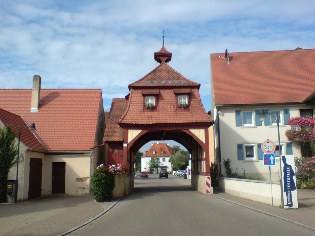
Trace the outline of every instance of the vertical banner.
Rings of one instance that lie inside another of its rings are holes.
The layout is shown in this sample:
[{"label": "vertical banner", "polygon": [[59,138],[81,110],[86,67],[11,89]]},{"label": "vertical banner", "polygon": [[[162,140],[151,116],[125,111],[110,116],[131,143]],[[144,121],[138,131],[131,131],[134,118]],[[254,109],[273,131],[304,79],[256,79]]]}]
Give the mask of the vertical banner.
[{"label": "vertical banner", "polygon": [[298,208],[297,192],[295,170],[294,156],[292,155],[285,155],[284,157],[283,155],[281,159],[282,163],[282,179],[283,193],[282,191],[284,208]]}]

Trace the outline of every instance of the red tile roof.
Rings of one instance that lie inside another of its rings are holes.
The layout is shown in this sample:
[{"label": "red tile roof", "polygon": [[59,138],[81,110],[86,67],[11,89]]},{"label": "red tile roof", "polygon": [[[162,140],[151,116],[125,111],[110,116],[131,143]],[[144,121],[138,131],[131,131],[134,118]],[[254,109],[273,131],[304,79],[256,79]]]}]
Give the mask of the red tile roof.
[{"label": "red tile roof", "polygon": [[0,89],[0,107],[4,109],[20,116],[24,119],[27,124],[36,123],[36,132],[40,138],[47,145],[47,149],[51,151],[82,151],[89,150],[93,147],[96,134],[97,123],[100,110],[98,109],[102,109],[102,93],[100,89],[42,89],[40,95],[40,104],[38,112],[30,112],[31,98],[31,89]]},{"label": "red tile roof", "polygon": [[30,148],[30,149],[42,151],[47,149],[45,148],[47,148],[44,143],[43,144],[39,138],[37,134],[36,136],[36,132],[31,132],[24,120],[19,116],[9,112],[0,108],[0,122],[9,127],[10,127],[15,134],[18,139],[19,135],[19,131],[20,133],[20,141]]},{"label": "red tile roof", "polygon": [[[119,122],[122,125],[154,125],[167,124],[210,125],[212,121],[209,115],[205,111],[201,101],[199,92],[200,84],[194,82],[186,78],[167,64],[163,62],[152,71],[141,79],[129,85],[130,92],[128,105],[126,111]],[[189,104],[188,108],[178,108],[176,92],[178,94],[179,89],[189,91]],[[156,108],[152,109],[145,109],[144,104],[144,96],[147,94],[154,94],[157,98]]]},{"label": "red tile roof", "polygon": [[127,100],[123,98],[114,98],[112,101],[111,110],[109,116],[109,117],[106,123],[105,136],[104,135],[105,139],[106,142],[117,141],[123,141],[123,130],[119,125],[118,123],[125,111],[127,106]]},{"label": "red tile roof", "polygon": [[230,65],[224,58],[224,53],[219,53],[211,54],[211,58],[212,78],[214,94],[214,100],[216,105],[257,104],[274,104],[297,103],[302,103],[315,89],[315,49],[308,49],[306,50],[270,51],[254,52],[242,52],[230,53]]},{"label": "red tile roof", "polygon": [[194,82],[186,78],[167,64],[166,63],[162,63],[145,76],[139,80],[129,85],[129,89],[133,88],[146,87],[168,87],[172,86],[176,87],[185,86],[191,86],[199,88],[200,84]]},{"label": "red tile roof", "polygon": [[[173,149],[165,143],[154,143],[146,153],[145,153],[143,157],[171,157],[174,153]],[[155,151],[155,154],[153,154],[153,151]]]},{"label": "red tile roof", "polygon": [[132,89],[130,95],[128,106],[125,113],[120,120],[120,124],[133,125],[146,125],[169,124],[192,124],[196,125],[201,123],[202,125],[206,124],[210,125],[212,121],[210,117],[206,112],[203,106],[200,98],[198,89],[194,88],[191,90],[189,108],[178,108],[177,103],[177,99],[173,89],[163,88],[165,89],[160,89],[160,94],[158,95],[158,99],[156,108],[151,110],[144,108],[144,99],[142,93],[143,89]]}]

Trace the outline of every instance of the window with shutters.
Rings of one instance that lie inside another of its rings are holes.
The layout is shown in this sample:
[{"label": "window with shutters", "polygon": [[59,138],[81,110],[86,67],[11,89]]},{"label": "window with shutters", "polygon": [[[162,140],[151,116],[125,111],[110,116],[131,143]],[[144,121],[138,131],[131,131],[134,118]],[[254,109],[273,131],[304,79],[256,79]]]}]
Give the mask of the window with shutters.
[{"label": "window with shutters", "polygon": [[270,113],[271,124],[273,125],[277,125],[277,118],[279,115],[279,125],[282,125],[283,124],[282,120],[283,122],[283,117],[282,117],[283,115],[281,111],[279,110],[271,110]]},{"label": "window with shutters", "polygon": [[244,144],[244,154],[245,160],[255,160],[256,158],[255,152],[256,154],[255,147],[257,145],[253,144]]},{"label": "window with shutters", "polygon": [[[280,148],[279,150],[279,145],[276,145],[276,148],[274,152],[276,157],[279,157],[280,152],[279,154],[279,152]],[[283,143],[282,145],[280,142],[281,154],[284,155]]]},{"label": "window with shutters", "polygon": [[254,126],[254,112],[250,111],[243,111],[242,113],[243,121],[243,125],[246,126]]}]

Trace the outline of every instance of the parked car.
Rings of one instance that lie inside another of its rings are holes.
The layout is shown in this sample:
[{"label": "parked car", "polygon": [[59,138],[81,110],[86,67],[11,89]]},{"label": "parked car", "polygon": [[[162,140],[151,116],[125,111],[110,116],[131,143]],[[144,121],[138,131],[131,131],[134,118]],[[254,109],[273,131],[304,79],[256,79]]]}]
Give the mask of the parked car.
[{"label": "parked car", "polygon": [[148,172],[141,172],[140,175],[141,178],[148,178]]},{"label": "parked car", "polygon": [[185,176],[183,175],[187,172],[184,170],[177,170],[176,172],[176,176]]},{"label": "parked car", "polygon": [[159,178],[165,177],[168,178],[168,174],[167,170],[161,170],[159,174]]}]

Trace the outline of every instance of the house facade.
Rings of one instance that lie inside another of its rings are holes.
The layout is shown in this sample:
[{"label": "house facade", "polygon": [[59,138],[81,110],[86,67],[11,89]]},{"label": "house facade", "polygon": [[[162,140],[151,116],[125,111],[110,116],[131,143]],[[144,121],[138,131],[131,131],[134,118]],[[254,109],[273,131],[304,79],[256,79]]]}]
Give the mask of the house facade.
[{"label": "house facade", "polygon": [[159,163],[159,167],[157,171],[164,169],[168,171],[170,173],[173,171],[171,161],[170,163],[170,158],[174,155],[174,151],[172,149],[168,144],[161,142],[155,142],[157,143],[153,143],[151,147],[144,154],[142,158],[141,156],[141,171],[150,171],[150,162],[152,158],[156,158],[157,162]]},{"label": "house facade", "polygon": [[221,164],[221,173],[225,175],[224,160],[230,159],[233,172],[239,175],[251,176],[263,180],[269,180],[269,167],[264,165],[263,158],[262,143],[267,140],[273,141],[276,146],[275,154],[276,158],[276,166],[271,167],[272,177],[273,182],[279,182],[279,152],[283,155],[292,155],[296,157],[302,157],[304,151],[300,143],[288,141],[285,131],[291,128],[288,124],[289,117],[306,116],[313,116],[314,105],[313,100],[313,93],[315,86],[315,49],[306,50],[301,49],[297,50],[256,52],[216,53],[211,55],[212,82],[213,96],[213,111],[215,122],[214,129],[216,162]]},{"label": "house facade", "polygon": [[[103,148],[102,143],[104,128],[104,115],[101,89],[41,89],[41,76],[33,76],[33,89],[0,89],[0,105],[1,111],[0,122],[1,126],[7,125],[12,127],[16,134],[16,143],[20,145],[20,153],[19,164],[12,167],[9,174],[9,180],[15,180],[18,175],[18,200],[24,200],[52,194],[59,194],[80,195],[89,193],[91,176],[98,163],[103,162]],[[32,126],[33,130],[28,129]]]}]

